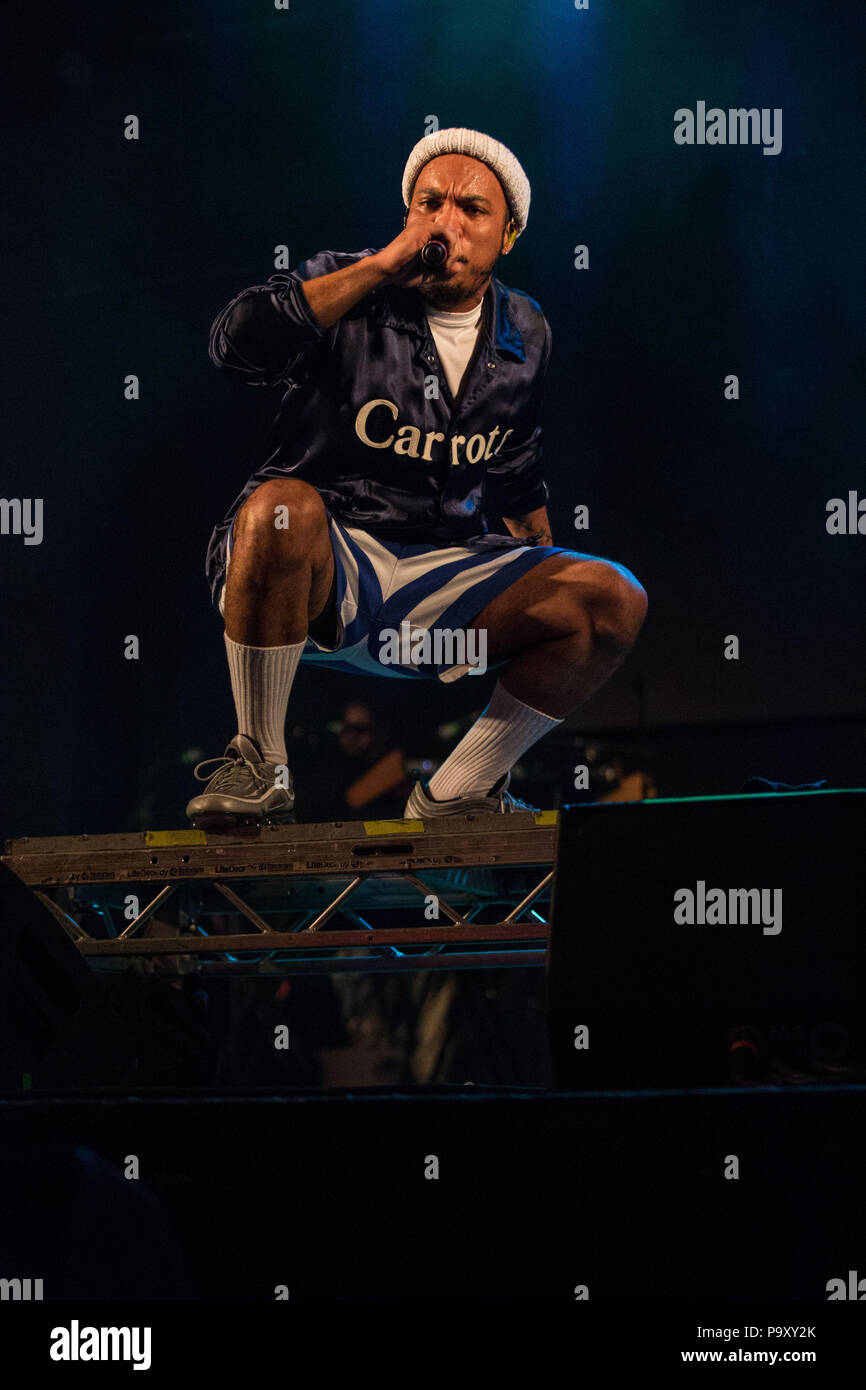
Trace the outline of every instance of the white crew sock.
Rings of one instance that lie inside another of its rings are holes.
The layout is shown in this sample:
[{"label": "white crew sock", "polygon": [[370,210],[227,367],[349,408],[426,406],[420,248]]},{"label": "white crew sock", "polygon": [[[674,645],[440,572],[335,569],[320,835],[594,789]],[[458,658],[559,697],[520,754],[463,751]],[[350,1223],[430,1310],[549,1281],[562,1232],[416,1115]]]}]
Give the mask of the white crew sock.
[{"label": "white crew sock", "polygon": [[277,764],[286,764],[285,724],[288,699],[306,639],[296,644],[263,648],[238,644],[224,634],[239,732],[255,740],[266,762]]},{"label": "white crew sock", "polygon": [[487,793],[521,755],[551,729],[564,721],[543,714],[513,697],[497,681],[488,706],[429,781],[429,792],[436,800],[446,800],[473,793]]}]

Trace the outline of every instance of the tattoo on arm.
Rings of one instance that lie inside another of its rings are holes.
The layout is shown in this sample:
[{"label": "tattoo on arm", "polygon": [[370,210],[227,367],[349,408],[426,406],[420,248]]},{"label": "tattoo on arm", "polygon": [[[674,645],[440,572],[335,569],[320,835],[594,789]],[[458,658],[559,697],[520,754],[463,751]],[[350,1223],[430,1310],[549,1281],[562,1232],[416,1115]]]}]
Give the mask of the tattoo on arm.
[{"label": "tattoo on arm", "polygon": [[554,546],[546,509],[540,509],[523,517],[503,518],[511,534],[523,540],[529,545],[542,546]]},{"label": "tattoo on arm", "polygon": [[515,518],[509,526],[512,533],[525,540],[527,544],[532,545],[552,546],[553,542],[550,530],[547,526],[537,524],[533,529],[529,518]]}]

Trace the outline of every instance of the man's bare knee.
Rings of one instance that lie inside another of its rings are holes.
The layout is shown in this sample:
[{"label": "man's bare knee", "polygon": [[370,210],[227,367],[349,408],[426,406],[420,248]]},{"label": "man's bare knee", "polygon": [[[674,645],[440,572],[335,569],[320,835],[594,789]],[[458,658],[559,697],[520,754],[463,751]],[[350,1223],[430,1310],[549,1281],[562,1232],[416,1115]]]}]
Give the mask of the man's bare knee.
[{"label": "man's bare knee", "polygon": [[590,610],[594,627],[598,635],[627,649],[633,645],[645,618],[648,605],[647,594],[632,572],[620,564],[605,560],[592,561]]},{"label": "man's bare knee", "polygon": [[328,520],[324,504],[316,489],[298,479],[270,479],[258,486],[242,505],[235,520],[233,545],[243,545],[246,540],[253,541],[259,551],[263,548],[287,557],[300,552],[308,554],[327,536]]}]

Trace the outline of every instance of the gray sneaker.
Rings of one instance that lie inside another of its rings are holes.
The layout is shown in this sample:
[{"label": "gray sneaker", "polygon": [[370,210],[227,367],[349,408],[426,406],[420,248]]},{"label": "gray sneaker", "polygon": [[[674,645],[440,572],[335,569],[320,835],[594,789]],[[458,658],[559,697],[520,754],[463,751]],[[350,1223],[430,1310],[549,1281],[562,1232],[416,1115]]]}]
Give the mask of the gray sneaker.
[{"label": "gray sneaker", "polygon": [[506,772],[487,794],[473,793],[452,799],[437,801],[428,792],[426,782],[417,781],[411,792],[404,811],[404,819],[430,819],[479,813],[498,813],[533,812],[537,809],[518,799],[507,790],[510,780],[510,772]]},{"label": "gray sneaker", "polygon": [[[190,800],[186,808],[186,815],[195,827],[205,829],[228,829],[235,826],[283,820],[294,808],[294,788],[292,774],[288,774],[288,788],[276,784],[276,764],[265,762],[256,742],[244,734],[238,734],[229,743],[222,758],[210,758],[198,764],[194,770],[195,779],[207,782],[206,791]],[[200,769],[216,761],[222,764],[212,775],[200,776]]]}]

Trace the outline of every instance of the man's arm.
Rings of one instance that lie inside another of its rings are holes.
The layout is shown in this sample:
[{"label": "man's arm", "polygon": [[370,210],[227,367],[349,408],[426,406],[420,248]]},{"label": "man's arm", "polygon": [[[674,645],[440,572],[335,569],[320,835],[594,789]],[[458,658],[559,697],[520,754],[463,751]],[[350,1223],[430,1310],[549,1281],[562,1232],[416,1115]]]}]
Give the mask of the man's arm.
[{"label": "man's arm", "polygon": [[215,319],[210,331],[209,354],[214,366],[230,369],[253,385],[273,385],[285,378],[300,361],[355,304],[383,284],[392,283],[410,287],[420,282],[418,254],[427,237],[427,233],[402,231],[385,249],[333,270],[320,268],[334,265],[335,253],[319,252],[305,265],[320,272],[303,277],[297,272],[273,275],[266,284],[241,291]]},{"label": "man's arm", "polygon": [[404,229],[391,243],[377,253],[331,273],[302,282],[302,291],[315,318],[321,328],[326,329],[331,326],[368,293],[384,284],[391,283],[413,288],[421,283],[424,267],[418,268],[418,258],[421,248],[429,238],[426,228],[422,230]]},{"label": "man's arm", "polygon": [[502,517],[509,531],[513,536],[525,539],[529,545],[550,546],[554,544],[552,538],[550,524],[546,507],[540,507],[521,517],[514,518]]},{"label": "man's arm", "polygon": [[367,256],[336,271],[300,282],[301,290],[314,317],[321,329],[328,329],[362,298],[387,281],[388,276],[377,256]]}]

